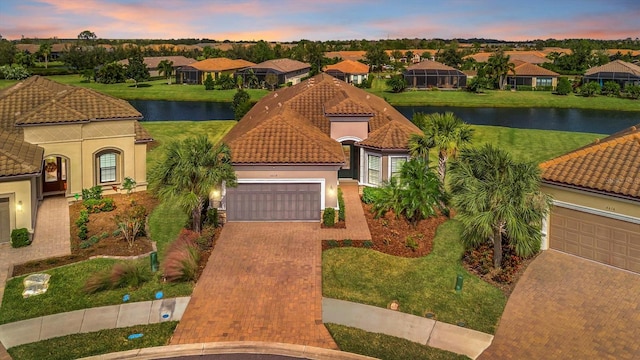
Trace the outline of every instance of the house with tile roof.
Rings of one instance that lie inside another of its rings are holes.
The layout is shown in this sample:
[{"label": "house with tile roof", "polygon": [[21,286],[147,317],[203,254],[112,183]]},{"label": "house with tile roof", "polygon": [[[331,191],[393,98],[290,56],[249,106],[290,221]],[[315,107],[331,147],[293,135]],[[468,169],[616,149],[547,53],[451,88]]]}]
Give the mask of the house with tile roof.
[{"label": "house with tile roof", "polygon": [[35,227],[38,202],[46,196],[64,196],[71,199],[83,189],[101,185],[107,194],[120,187],[126,176],[134,179],[138,190],[146,190],[146,146],[152,139],[139,123],[142,115],[127,102],[89,89],[61,84],[40,76],[34,76],[0,92],[0,242],[7,242],[11,229],[26,228],[32,233]]},{"label": "house with tile roof", "polygon": [[518,60],[513,60],[514,69],[509,71],[507,75],[507,82],[513,90],[524,87],[534,89],[554,90],[556,88],[559,74],[553,71],[549,70],[537,65]]},{"label": "house with tile roof", "polygon": [[[181,56],[155,56],[153,57],[144,57],[143,61],[149,71],[151,77],[156,77],[160,76],[158,67],[161,61],[165,60],[169,61],[173,63],[174,72],[181,67],[189,65],[194,63],[198,60]],[[125,66],[128,65],[129,61],[128,59],[124,59],[117,62]]]},{"label": "house with tile roof", "polygon": [[246,68],[255,65],[255,63],[241,59],[215,58],[209,58],[180,68],[176,70],[176,83],[181,84],[203,84],[208,74],[210,74],[215,81],[223,74],[233,76],[235,72]]},{"label": "house with tile roof", "polygon": [[554,205],[543,229],[543,249],[550,248],[630,271],[640,273],[640,125],[629,128],[571,152],[540,164],[542,171],[542,190],[552,196]]},{"label": "house with tile roof", "polygon": [[[245,83],[251,71],[257,78],[262,87],[275,88],[289,83],[293,85],[297,84],[309,75],[311,68],[310,64],[291,59],[283,58],[281,59],[268,60],[263,62],[246,68],[237,72],[236,74],[243,77]],[[275,84],[270,84],[269,77],[274,76]]]},{"label": "house with tile roof", "polygon": [[467,75],[459,70],[444,64],[434,61],[428,60],[424,60],[420,62],[409,66],[404,71],[403,75],[409,87],[422,89],[431,88],[462,88],[466,87],[467,79]]},{"label": "house with tile roof", "polygon": [[[504,51],[504,55],[509,57],[511,61],[517,60],[526,62],[538,65],[543,63],[552,62],[546,56],[545,52],[537,51],[525,51],[520,50],[516,51]],[[487,63],[489,59],[495,52],[480,52],[472,55],[465,56],[465,58],[470,58],[474,59],[477,63]]]},{"label": "house with tile roof", "polygon": [[221,209],[226,210],[227,221],[318,221],[324,208],[338,208],[337,189],[340,181],[355,181],[366,186],[378,186],[399,172],[401,166],[408,158],[408,140],[411,134],[421,132],[418,128],[384,100],[326,74],[322,73],[293,86],[280,89],[261,99],[222,139],[232,150],[232,160],[238,180],[238,187],[228,187],[222,193]]},{"label": "house with tile roof", "polygon": [[348,60],[344,60],[338,63],[326,66],[324,72],[347,83],[354,84],[361,84],[367,80],[369,72],[369,66],[359,61]]},{"label": "house with tile roof", "polygon": [[612,81],[618,83],[623,90],[626,85],[640,85],[640,66],[620,60],[616,60],[606,64],[588,69],[585,73],[583,80],[585,83],[594,81],[598,82],[602,86],[605,82]]}]

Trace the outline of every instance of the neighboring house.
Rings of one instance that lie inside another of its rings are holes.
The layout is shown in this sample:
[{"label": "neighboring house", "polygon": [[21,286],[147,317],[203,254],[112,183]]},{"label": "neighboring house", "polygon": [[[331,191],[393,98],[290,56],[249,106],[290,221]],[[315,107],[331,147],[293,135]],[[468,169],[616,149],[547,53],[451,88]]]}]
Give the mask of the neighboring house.
[{"label": "neighboring house", "polygon": [[533,89],[540,88],[547,90],[553,90],[556,88],[559,74],[553,71],[541,67],[537,65],[517,60],[511,61],[514,65],[514,70],[509,72],[507,76],[507,82],[513,89],[517,89],[522,86],[529,87]]},{"label": "neighboring house", "polygon": [[616,60],[606,64],[588,69],[585,73],[583,80],[585,83],[593,81],[598,81],[602,86],[605,82],[614,81],[620,85],[623,90],[626,85],[640,85],[640,66],[620,60]]},{"label": "neighboring house", "polygon": [[[166,60],[173,62],[174,73],[181,67],[189,65],[195,63],[196,61],[195,59],[187,58],[183,56],[158,56],[156,57],[144,57],[144,62],[146,65],[151,77],[156,77],[160,76],[158,66],[161,61]],[[117,62],[123,65],[128,65],[129,61],[128,59],[124,59]]]},{"label": "neighboring house", "polygon": [[[309,64],[290,59],[282,58],[284,59],[279,59],[269,60],[246,68],[237,72],[238,76],[243,76],[246,84],[246,78],[252,70],[252,72],[257,78],[259,83],[265,87],[275,86],[276,87],[290,83],[294,85],[298,83],[304,78],[308,76],[311,69]],[[268,84],[267,76],[273,73],[276,77],[277,81],[275,85]]]},{"label": "neighboring house", "polygon": [[324,208],[338,208],[337,189],[342,179],[357,180],[361,185],[378,186],[399,172],[401,166],[408,158],[408,140],[411,134],[421,132],[418,128],[384,100],[326,74],[319,74],[295,86],[283,88],[261,99],[222,139],[232,150],[232,160],[238,180],[237,188],[228,187],[223,195],[221,208],[226,208],[227,221],[318,221]]},{"label": "neighboring house", "polygon": [[356,61],[365,60],[366,51],[332,51],[330,52],[325,52],[325,57],[329,59],[334,59],[349,60]]},{"label": "neighboring house", "polygon": [[150,136],[140,125],[141,114],[126,101],[111,97],[90,89],[61,84],[38,76],[34,76],[0,92],[0,242],[7,242],[11,230],[17,228],[27,228],[31,234],[34,230],[38,203],[44,196],[62,195],[72,199],[84,189],[100,185],[108,194],[121,185],[125,177],[130,177],[136,181],[137,189],[146,190],[146,144],[152,140]]},{"label": "neighboring house", "polygon": [[550,248],[634,272],[640,273],[640,127],[634,126],[586,146],[541,164],[543,184],[542,190],[553,197],[554,206],[544,229],[543,249]]},{"label": "neighboring house", "polygon": [[186,84],[202,84],[206,78],[210,73],[215,81],[223,74],[232,75],[237,71],[255,65],[254,63],[240,59],[236,60],[225,58],[210,58],[182,67],[176,70],[176,82]]},{"label": "neighboring house", "polygon": [[462,71],[438,62],[429,60],[425,60],[407,67],[403,75],[409,87],[414,88],[462,88],[466,87],[467,77]]},{"label": "neighboring house", "polygon": [[340,80],[350,83],[357,84],[361,84],[367,80],[369,71],[369,66],[363,63],[356,61],[349,60],[345,60],[335,64],[326,66],[325,71],[328,74]]},{"label": "neighboring house", "polygon": [[[537,65],[544,63],[551,62],[546,56],[545,52],[537,51],[504,51],[504,55],[509,57],[510,61],[512,62],[516,60],[526,62]],[[476,62],[481,63],[486,63],[490,57],[495,53],[493,52],[481,52],[467,56],[464,58],[473,58]]]}]

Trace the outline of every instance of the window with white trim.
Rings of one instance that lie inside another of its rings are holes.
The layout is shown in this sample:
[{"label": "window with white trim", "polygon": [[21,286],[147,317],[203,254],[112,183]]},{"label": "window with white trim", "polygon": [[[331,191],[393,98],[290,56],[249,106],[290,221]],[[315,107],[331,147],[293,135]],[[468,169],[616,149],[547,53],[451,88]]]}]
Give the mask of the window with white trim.
[{"label": "window with white trim", "polygon": [[367,157],[367,169],[368,183],[372,185],[380,185],[381,181],[381,157],[379,156],[368,154]]},{"label": "window with white trim", "polygon": [[403,165],[407,162],[407,157],[401,156],[403,157],[397,157],[393,156],[395,157],[390,157],[390,178],[398,177],[400,174],[401,169]]},{"label": "window with white trim", "polygon": [[98,184],[105,184],[118,182],[119,176],[119,168],[120,152],[113,150],[105,150],[96,154],[96,179]]}]

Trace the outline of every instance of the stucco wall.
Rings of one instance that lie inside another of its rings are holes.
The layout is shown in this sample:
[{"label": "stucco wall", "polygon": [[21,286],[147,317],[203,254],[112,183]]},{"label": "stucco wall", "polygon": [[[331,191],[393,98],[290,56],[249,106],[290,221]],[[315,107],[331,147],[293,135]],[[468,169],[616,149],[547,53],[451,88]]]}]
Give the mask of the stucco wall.
[{"label": "stucco wall", "polygon": [[570,189],[561,188],[550,185],[543,184],[541,188],[543,192],[551,195],[554,200],[577,205],[613,214],[634,217],[640,219],[640,203],[597,194],[593,194]]},{"label": "stucco wall", "polygon": [[[25,228],[31,233],[33,233],[32,218],[32,214],[35,210],[33,207],[36,202],[32,197],[31,186],[31,180],[27,179],[20,180],[4,182],[0,182],[0,197],[8,197],[9,199],[10,223],[11,229],[20,228]],[[23,203],[20,210],[16,209],[19,202]]]},{"label": "stucco wall", "polygon": [[302,182],[306,179],[313,180],[320,179],[324,179],[324,187],[325,203],[324,207],[330,207],[337,208],[337,194],[338,178],[337,176],[338,166],[325,166],[319,165],[317,166],[235,166],[236,175],[239,180],[261,180],[276,183],[279,181],[298,179]]},{"label": "stucco wall", "polygon": [[350,140],[354,140],[354,138],[361,140],[365,140],[368,136],[368,118],[361,118],[365,121],[353,121],[353,119],[349,119],[331,118],[331,138],[340,141],[347,138]]}]

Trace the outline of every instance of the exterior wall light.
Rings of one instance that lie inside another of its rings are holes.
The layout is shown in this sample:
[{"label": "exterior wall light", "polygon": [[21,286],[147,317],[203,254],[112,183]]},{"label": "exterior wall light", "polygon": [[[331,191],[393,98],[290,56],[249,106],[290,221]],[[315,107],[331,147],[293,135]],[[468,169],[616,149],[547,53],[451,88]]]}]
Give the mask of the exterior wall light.
[{"label": "exterior wall light", "polygon": [[23,208],[23,204],[22,201],[18,201],[16,207],[17,211],[22,212]]}]

